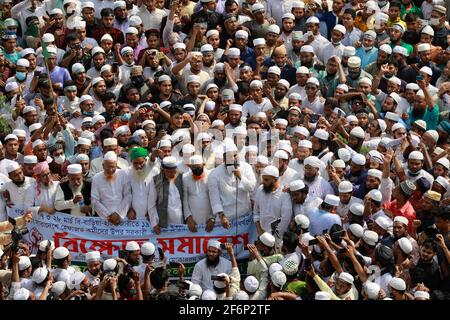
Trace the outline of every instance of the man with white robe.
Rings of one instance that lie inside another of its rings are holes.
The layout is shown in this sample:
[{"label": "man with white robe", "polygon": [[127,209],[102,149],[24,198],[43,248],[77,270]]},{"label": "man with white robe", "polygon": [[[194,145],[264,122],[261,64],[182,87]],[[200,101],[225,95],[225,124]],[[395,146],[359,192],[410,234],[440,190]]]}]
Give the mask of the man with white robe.
[{"label": "man with white robe", "polygon": [[[110,151],[112,151],[116,152],[118,149],[118,143],[116,138],[108,138],[103,140],[103,153],[105,154]],[[90,164],[90,172],[92,176],[102,171],[103,171],[103,157],[99,157],[92,160]],[[129,166],[128,162],[124,159],[120,157],[118,157],[117,162],[117,167],[120,169],[127,169]]]},{"label": "man with white robe", "polygon": [[51,214],[55,212],[54,205],[55,200],[56,192],[59,182],[51,180],[50,176],[50,172],[48,163],[44,161],[45,162],[40,162],[34,167],[33,171],[36,179],[30,188],[28,188],[25,195],[24,208],[30,208],[35,207],[38,212],[46,212]]},{"label": "man with white robe", "polygon": [[125,219],[131,204],[132,196],[131,189],[126,171],[117,168],[117,156],[115,152],[109,151],[103,156],[103,171],[95,175],[92,180],[91,200],[94,209],[100,217],[101,217],[116,225],[120,224],[123,219]]},{"label": "man with white robe", "polygon": [[317,197],[324,199],[326,195],[330,194],[334,194],[334,191],[330,183],[322,177],[319,173],[322,163],[318,158],[314,156],[310,156],[304,160],[304,176],[303,180],[309,188],[309,195]]}]

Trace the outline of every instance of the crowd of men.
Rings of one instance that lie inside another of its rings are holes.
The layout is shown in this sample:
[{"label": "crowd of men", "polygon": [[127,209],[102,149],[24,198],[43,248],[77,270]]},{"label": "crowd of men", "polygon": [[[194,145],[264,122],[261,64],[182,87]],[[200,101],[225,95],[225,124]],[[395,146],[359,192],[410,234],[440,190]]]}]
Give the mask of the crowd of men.
[{"label": "crowd of men", "polygon": [[[2,20],[0,58],[0,257],[0,300],[161,300],[176,299],[227,300],[445,300],[449,298],[450,280],[450,143],[450,52],[449,1],[281,0],[125,0],[63,0],[0,0]],[[108,220],[112,228],[132,219],[147,219],[153,232],[162,236],[170,224],[186,224],[190,232],[209,232],[221,225],[233,235],[232,220],[251,212],[258,240],[247,245],[249,258],[245,270],[239,269],[232,244],[209,240],[207,251],[196,264],[189,281],[185,279],[185,265],[172,261],[181,279],[170,282],[167,270],[169,261],[154,243],[129,241],[122,257],[107,257],[96,251],[86,253],[87,271],[72,265],[71,251],[45,238],[34,253],[20,238],[20,229],[39,215],[56,213]]]}]

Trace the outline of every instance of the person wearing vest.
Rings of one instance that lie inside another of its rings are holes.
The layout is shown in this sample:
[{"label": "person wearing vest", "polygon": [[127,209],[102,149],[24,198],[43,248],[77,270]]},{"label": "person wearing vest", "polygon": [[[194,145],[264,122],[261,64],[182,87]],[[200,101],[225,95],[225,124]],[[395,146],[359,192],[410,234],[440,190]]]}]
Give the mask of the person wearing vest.
[{"label": "person wearing vest", "polygon": [[148,200],[149,216],[150,223],[156,234],[160,234],[162,228],[166,228],[170,224],[184,224],[182,203],[183,189],[182,175],[177,172],[177,162],[176,158],[172,156],[168,156],[163,159],[162,164],[162,169],[161,173],[153,178],[153,182],[150,187]]},{"label": "person wearing vest", "polygon": [[86,216],[90,215],[92,211],[91,206],[91,184],[88,182],[83,180],[82,169],[81,164],[72,164],[67,167],[68,171],[68,181],[59,184],[57,188],[54,207],[58,211],[77,216]]}]

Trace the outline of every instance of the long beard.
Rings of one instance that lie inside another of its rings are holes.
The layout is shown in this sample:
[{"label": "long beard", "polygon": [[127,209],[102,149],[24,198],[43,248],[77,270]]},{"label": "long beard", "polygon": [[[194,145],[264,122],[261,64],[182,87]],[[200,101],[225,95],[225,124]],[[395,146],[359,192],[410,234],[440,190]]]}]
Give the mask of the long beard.
[{"label": "long beard", "polygon": [[266,194],[270,194],[272,191],[274,186],[273,182],[271,185],[267,186],[263,185],[263,190]]},{"label": "long beard", "polygon": [[311,176],[311,177],[304,175],[304,176],[303,180],[309,182],[311,182],[315,180],[316,176]]},{"label": "long beard", "polygon": [[140,170],[136,170],[134,167],[131,169],[132,179],[140,183],[142,183],[147,177],[150,171],[148,167],[146,165],[144,168]]},{"label": "long beard", "polygon": [[74,195],[81,194],[82,184],[80,186],[76,187],[75,187],[71,185],[69,185],[71,190]]},{"label": "long beard", "polygon": [[213,260],[210,260],[209,256],[208,258],[207,256],[206,263],[207,267],[215,267],[219,264],[220,260],[220,256],[219,256]]}]

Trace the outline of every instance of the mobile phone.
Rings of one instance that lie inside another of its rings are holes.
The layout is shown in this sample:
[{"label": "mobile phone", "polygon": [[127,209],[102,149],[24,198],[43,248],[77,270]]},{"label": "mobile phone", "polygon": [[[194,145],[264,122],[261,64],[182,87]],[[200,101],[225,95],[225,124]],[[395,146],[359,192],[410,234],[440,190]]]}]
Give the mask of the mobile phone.
[{"label": "mobile phone", "polygon": [[307,34],[308,37],[313,36],[313,32],[312,31],[308,31]]},{"label": "mobile phone", "polygon": [[181,264],[178,262],[172,260],[170,261],[169,262],[169,266],[172,268],[178,268]]},{"label": "mobile phone", "polygon": [[310,117],[311,122],[314,123],[315,123],[319,120],[320,116],[321,115],[316,114],[312,114]]},{"label": "mobile phone", "polygon": [[416,76],[416,81],[424,80],[423,79],[423,78],[420,74]]},{"label": "mobile phone", "polygon": [[339,119],[340,117],[341,119],[342,114],[342,110],[339,109],[337,114]]},{"label": "mobile phone", "polygon": [[313,239],[308,242],[308,246],[310,246],[315,245],[319,243],[317,239],[315,239],[317,238]]},{"label": "mobile phone", "polygon": [[271,229],[275,229],[279,224],[281,222],[281,218],[279,218],[271,222]]},{"label": "mobile phone", "polygon": [[34,73],[35,78],[36,77],[39,77],[41,73],[41,71],[40,70],[36,70]]},{"label": "mobile phone", "polygon": [[215,275],[212,275],[211,278],[211,280],[216,281],[224,281],[224,277]]},{"label": "mobile phone", "polygon": [[119,258],[124,259],[128,258],[127,257],[127,254],[125,250],[119,250],[118,253]]},{"label": "mobile phone", "polygon": [[113,62],[112,67],[111,69],[112,73],[117,73],[118,67],[118,62]]},{"label": "mobile phone", "polygon": [[220,246],[221,250],[225,250],[226,248],[225,244],[224,243],[220,243]]},{"label": "mobile phone", "polygon": [[312,267],[311,262],[312,261],[308,258],[305,258],[304,263],[304,267],[305,271],[310,271]]}]

